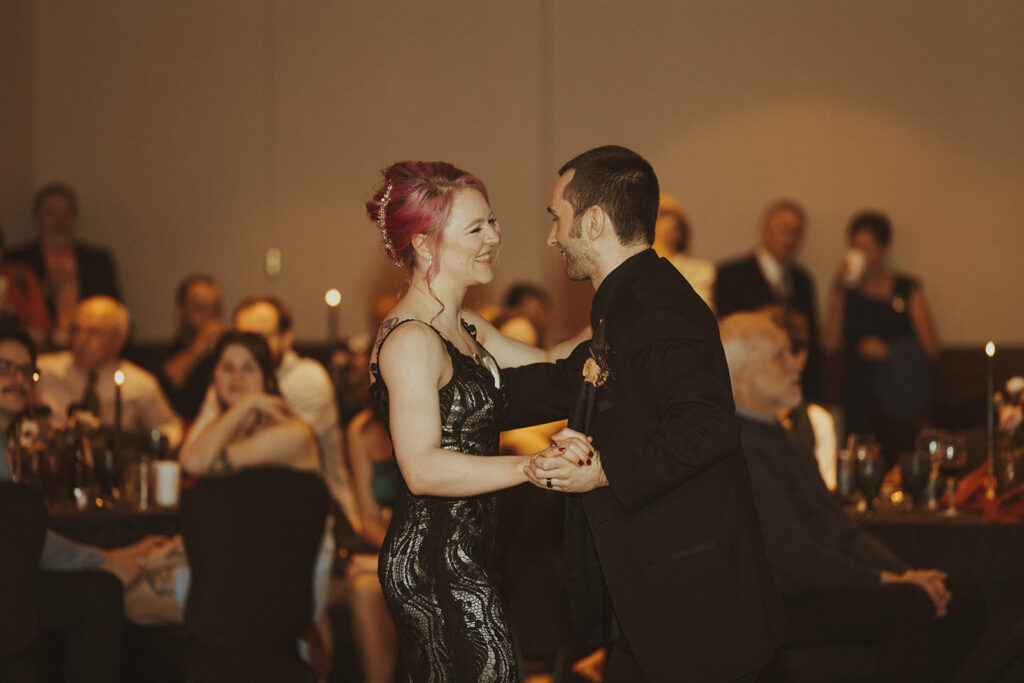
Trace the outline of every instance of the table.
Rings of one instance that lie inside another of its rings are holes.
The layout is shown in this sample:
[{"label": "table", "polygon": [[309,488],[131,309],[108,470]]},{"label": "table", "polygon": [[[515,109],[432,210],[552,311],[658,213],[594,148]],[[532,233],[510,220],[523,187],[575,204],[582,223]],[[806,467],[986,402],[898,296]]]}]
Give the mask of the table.
[{"label": "table", "polygon": [[946,517],[935,511],[915,511],[882,507],[870,518],[854,515],[871,533],[902,559],[915,568],[937,568],[947,572],[954,578],[972,580],[982,591],[990,611],[1002,605],[1008,595],[1024,588],[1024,523],[983,522],[979,511],[962,511],[958,517]]}]

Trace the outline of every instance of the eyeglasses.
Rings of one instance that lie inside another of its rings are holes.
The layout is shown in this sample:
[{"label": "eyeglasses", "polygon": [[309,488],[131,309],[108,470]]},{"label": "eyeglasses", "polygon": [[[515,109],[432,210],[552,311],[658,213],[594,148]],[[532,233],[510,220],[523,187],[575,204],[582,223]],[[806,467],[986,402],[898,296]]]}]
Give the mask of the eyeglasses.
[{"label": "eyeglasses", "polygon": [[0,359],[0,377],[10,377],[17,373],[21,375],[26,381],[34,382],[38,380],[38,372],[36,367],[30,363],[20,364],[7,359]]}]

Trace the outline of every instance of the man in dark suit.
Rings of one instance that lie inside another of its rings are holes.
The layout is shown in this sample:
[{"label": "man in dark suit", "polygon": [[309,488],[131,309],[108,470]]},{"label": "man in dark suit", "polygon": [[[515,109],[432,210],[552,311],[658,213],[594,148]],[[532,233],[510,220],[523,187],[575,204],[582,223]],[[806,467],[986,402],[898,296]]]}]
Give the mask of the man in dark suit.
[{"label": "man in dark suit", "polygon": [[726,364],[713,314],[676,269],[651,249],[659,201],[658,181],[651,166],[634,152],[620,147],[602,147],[580,155],[562,167],[548,210],[555,222],[547,242],[563,254],[570,279],[591,281],[597,291],[590,314],[595,336],[563,362],[514,368],[505,373],[510,398],[509,425],[530,424],[568,415],[575,402],[568,434],[590,433],[595,449],[589,464],[571,465],[561,458],[534,459],[527,472],[535,486],[571,494],[566,500],[566,554],[570,607],[577,636],[595,642],[612,640],[605,681],[727,681],[749,677],[771,658],[787,627],[764,555],[744,457],[741,453]]},{"label": "man in dark suit", "polygon": [[752,254],[723,263],[718,266],[714,292],[715,309],[721,318],[735,312],[757,310],[768,304],[780,304],[794,309],[806,317],[810,330],[810,341],[807,364],[802,379],[804,395],[809,401],[819,400],[821,388],[821,352],[815,290],[810,274],[794,260],[801,243],[806,223],[806,216],[802,207],[792,200],[784,199],[771,203],[764,212],[759,244]]},{"label": "man in dark suit", "polygon": [[53,345],[66,348],[70,341],[69,331],[79,301],[98,295],[105,295],[121,300],[114,260],[109,251],[76,241],[78,205],[77,196],[70,186],[60,183],[51,183],[40,189],[34,198],[33,213],[40,239],[10,251],[7,256],[13,261],[23,263],[33,268],[43,287],[48,307],[54,322]]},{"label": "man in dark suit", "polygon": [[795,641],[801,645],[873,644],[878,651],[877,680],[935,680],[935,674],[949,673],[970,647],[981,627],[982,615],[974,586],[960,584],[951,591],[945,573],[935,569],[913,569],[847,516],[825,486],[812,451],[778,422],[777,414],[800,403],[799,364],[792,352],[789,336],[764,313],[741,312],[721,319],[721,334],[729,366],[745,452],[767,556],[793,628]]}]

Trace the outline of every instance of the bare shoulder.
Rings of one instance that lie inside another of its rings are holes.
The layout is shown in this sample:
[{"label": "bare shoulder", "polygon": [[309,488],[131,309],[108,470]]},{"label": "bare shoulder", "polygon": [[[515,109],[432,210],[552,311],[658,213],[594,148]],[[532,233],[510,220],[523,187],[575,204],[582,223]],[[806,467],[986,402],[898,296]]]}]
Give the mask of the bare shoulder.
[{"label": "bare shoulder", "polygon": [[[384,341],[379,347],[377,362],[384,377],[399,369],[403,375],[423,372],[434,374],[443,366],[443,360],[448,357],[440,336],[435,330],[425,323],[417,320],[408,320],[394,323],[387,332],[380,337]],[[382,326],[383,330],[391,321],[387,321]]]}]

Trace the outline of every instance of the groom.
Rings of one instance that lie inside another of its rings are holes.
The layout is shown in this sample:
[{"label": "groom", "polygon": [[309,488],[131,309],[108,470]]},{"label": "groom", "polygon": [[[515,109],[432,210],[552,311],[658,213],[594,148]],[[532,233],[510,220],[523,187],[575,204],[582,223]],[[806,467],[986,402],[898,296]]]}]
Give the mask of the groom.
[{"label": "groom", "polygon": [[526,472],[535,485],[570,494],[566,501],[566,562],[570,603],[577,639],[612,642],[605,681],[727,681],[752,677],[772,656],[788,630],[777,592],[767,568],[734,409],[726,363],[713,314],[674,267],[651,249],[659,201],[659,184],[650,163],[628,149],[609,145],[583,153],[562,167],[548,209],[554,223],[547,243],[563,253],[567,275],[574,280],[590,280],[596,289],[591,312],[594,339],[557,364],[531,365],[505,372],[510,399],[507,428],[569,416],[571,429],[591,435],[595,453],[590,465],[569,466],[563,458],[535,459]]}]

